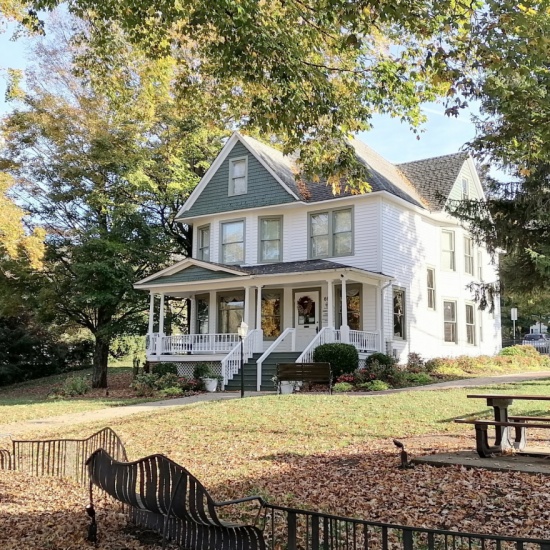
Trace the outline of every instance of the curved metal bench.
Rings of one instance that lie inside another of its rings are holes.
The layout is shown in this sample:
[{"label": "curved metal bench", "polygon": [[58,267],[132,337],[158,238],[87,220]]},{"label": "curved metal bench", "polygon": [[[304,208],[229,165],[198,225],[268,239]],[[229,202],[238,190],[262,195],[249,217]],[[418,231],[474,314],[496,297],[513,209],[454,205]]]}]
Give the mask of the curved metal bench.
[{"label": "curved metal bench", "polygon": [[[263,534],[256,524],[264,504],[263,499],[257,495],[225,502],[215,502],[201,483],[186,469],[163,455],[157,454],[151,455],[133,462],[119,462],[111,458],[105,450],[99,448],[88,458],[87,463],[90,480],[90,498],[92,498],[92,485],[99,487],[117,500],[131,507],[131,517],[135,523],[162,532],[164,539],[168,535],[186,548],[201,550],[215,549],[226,550],[262,550],[266,547]],[[227,522],[220,519],[217,514],[217,509],[224,506],[240,503],[257,500],[260,505],[254,525],[245,525]]]}]

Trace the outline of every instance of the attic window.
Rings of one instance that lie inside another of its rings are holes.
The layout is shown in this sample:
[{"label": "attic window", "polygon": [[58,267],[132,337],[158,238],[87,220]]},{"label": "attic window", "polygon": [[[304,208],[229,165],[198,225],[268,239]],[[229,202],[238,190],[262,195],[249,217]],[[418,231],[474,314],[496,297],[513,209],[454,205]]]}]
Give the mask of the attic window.
[{"label": "attic window", "polygon": [[247,157],[230,159],[229,164],[229,184],[228,195],[231,196],[246,194],[247,192]]},{"label": "attic window", "polygon": [[462,178],[462,200],[468,200],[470,195],[469,190],[469,180],[466,178]]}]

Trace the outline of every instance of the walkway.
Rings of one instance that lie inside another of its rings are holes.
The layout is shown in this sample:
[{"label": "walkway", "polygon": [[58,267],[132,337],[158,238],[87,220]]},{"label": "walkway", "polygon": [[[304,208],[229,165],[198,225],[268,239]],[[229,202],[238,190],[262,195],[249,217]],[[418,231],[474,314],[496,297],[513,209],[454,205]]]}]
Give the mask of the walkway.
[{"label": "walkway", "polygon": [[[68,414],[41,419],[31,420],[9,424],[0,424],[0,438],[9,435],[13,438],[21,438],[26,433],[31,432],[35,433],[42,428],[49,430],[53,428],[88,422],[103,421],[108,423],[112,420],[126,417],[135,414],[180,407],[203,402],[235,399],[240,397],[240,392],[229,392],[225,393],[205,393],[192,396],[125,406],[108,408],[91,411]],[[550,378],[550,371],[514,374],[476,378],[438,383],[432,385],[364,393],[347,393],[348,396],[373,397],[380,395],[408,391],[428,391],[444,389],[451,389],[510,383]],[[255,397],[275,394],[272,392],[245,392],[245,397]]]}]

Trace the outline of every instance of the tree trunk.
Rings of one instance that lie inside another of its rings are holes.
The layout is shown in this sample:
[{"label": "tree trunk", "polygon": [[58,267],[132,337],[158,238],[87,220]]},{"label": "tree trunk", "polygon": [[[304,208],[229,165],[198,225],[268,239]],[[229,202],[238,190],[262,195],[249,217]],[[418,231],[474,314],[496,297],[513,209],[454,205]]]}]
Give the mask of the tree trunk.
[{"label": "tree trunk", "polygon": [[94,351],[93,364],[92,387],[95,388],[107,388],[107,375],[108,359],[110,343],[110,338],[103,338],[96,335],[95,347]]}]

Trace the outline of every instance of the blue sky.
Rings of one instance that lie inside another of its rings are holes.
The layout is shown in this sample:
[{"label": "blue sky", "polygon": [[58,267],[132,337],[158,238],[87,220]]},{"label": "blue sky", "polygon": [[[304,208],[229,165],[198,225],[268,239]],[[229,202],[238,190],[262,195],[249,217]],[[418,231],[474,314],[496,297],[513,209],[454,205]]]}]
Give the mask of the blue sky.
[{"label": "blue sky", "polygon": [[[430,104],[423,109],[429,120],[424,126],[424,130],[420,135],[420,139],[410,131],[407,125],[387,116],[375,116],[373,122],[373,130],[360,134],[359,138],[365,142],[388,160],[395,163],[404,162],[430,157],[454,153],[460,150],[463,145],[474,136],[474,128],[470,121],[470,113],[466,110],[457,118],[450,118],[444,115],[442,105]],[[9,106],[4,102],[5,88],[5,71],[7,67],[24,69],[26,62],[26,51],[32,39],[10,41],[11,32],[0,33],[0,116],[9,110]]]}]

